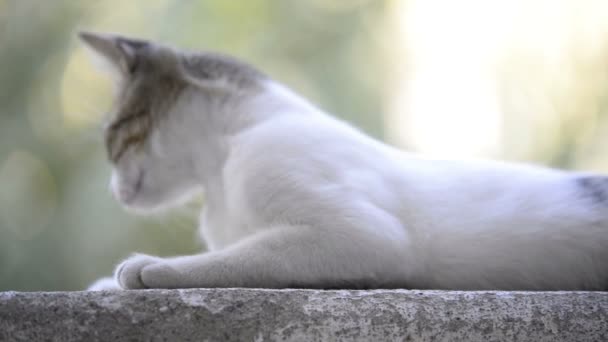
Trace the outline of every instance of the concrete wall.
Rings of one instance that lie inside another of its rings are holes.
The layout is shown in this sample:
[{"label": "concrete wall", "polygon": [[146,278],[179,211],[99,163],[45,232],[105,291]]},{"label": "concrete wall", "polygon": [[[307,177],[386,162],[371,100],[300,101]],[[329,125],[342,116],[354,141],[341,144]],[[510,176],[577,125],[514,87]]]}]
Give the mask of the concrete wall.
[{"label": "concrete wall", "polygon": [[0,293],[0,341],[175,341],[387,341],[608,341],[608,292],[461,292],[393,290],[345,291],[236,289],[192,289],[188,290],[150,290],[138,291],[30,293],[8,292]]}]

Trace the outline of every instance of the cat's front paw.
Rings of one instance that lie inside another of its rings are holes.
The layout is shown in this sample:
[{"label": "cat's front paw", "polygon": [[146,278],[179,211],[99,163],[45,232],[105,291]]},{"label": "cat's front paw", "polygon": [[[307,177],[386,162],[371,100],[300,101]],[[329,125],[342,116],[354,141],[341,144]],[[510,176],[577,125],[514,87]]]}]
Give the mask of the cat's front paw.
[{"label": "cat's front paw", "polygon": [[105,277],[95,281],[95,282],[88,286],[89,287],[85,290],[88,291],[97,291],[116,290],[120,290],[121,288],[113,277]]},{"label": "cat's front paw", "polygon": [[127,259],[117,266],[114,277],[122,289],[142,289],[151,288],[148,283],[147,285],[142,277],[142,273],[145,267],[161,263],[164,262],[162,258],[141,254],[135,254]]}]

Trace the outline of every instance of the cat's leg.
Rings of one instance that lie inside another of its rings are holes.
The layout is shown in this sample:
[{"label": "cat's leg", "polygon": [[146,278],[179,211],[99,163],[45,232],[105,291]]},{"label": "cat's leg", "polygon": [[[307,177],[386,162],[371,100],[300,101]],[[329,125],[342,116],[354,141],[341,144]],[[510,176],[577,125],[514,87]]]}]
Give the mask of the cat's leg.
[{"label": "cat's leg", "polygon": [[113,290],[117,290],[122,289],[120,285],[119,285],[114,277],[105,277],[97,280],[87,287],[86,291],[94,291]]},{"label": "cat's leg", "polygon": [[345,230],[337,230],[331,231],[299,226],[280,226],[262,232],[225,249],[203,254],[163,259],[144,255],[135,255],[117,267],[116,276],[118,283],[125,289],[150,288],[238,287],[257,287],[274,288],[297,287],[332,288],[398,287],[406,286],[407,270],[407,262],[404,258],[402,241],[396,241],[369,231]]}]

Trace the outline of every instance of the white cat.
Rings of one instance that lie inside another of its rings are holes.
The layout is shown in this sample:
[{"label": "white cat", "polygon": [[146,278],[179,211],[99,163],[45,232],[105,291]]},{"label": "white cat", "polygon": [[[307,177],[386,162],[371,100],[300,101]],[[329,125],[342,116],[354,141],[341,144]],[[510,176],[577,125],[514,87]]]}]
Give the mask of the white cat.
[{"label": "white cat", "polygon": [[[448,161],[427,159],[394,149],[333,118],[253,68],[228,57],[207,53],[183,52],[151,42],[104,34],[80,33],[82,40],[112,64],[120,80],[115,114],[106,132],[107,151],[114,168],[111,186],[117,198],[127,207],[140,212],[176,204],[196,191],[204,191],[206,204],[200,218],[200,233],[211,251],[196,255],[165,258],[134,254],[116,268],[115,280],[123,289],[160,288],[225,287],[398,288],[540,290],[608,290],[608,177],[567,172],[531,166],[479,161]],[[92,288],[110,288],[106,279]]]}]

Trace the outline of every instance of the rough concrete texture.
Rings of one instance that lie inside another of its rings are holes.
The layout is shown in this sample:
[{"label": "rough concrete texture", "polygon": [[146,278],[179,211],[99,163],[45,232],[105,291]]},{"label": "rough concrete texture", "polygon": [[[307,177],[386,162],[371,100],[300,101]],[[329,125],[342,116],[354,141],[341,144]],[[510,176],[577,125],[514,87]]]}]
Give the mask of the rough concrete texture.
[{"label": "rough concrete texture", "polygon": [[193,289],[189,290],[142,290],[132,291],[32,293],[8,292],[0,293],[0,341],[6,341],[290,341],[570,341],[608,341],[608,292],[462,292],[394,290],[348,291],[234,289]]}]

